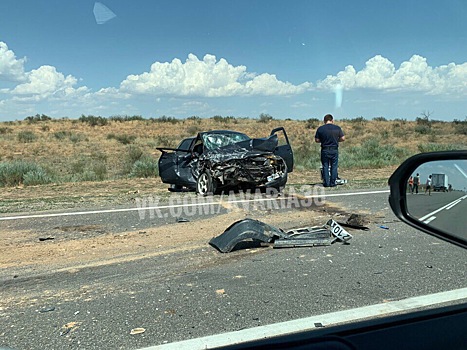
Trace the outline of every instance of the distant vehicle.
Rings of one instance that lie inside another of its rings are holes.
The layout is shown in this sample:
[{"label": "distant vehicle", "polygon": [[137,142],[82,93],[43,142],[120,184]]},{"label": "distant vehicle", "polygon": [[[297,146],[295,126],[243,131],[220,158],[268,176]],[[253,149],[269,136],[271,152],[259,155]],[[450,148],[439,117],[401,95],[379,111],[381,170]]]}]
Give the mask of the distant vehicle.
[{"label": "distant vehicle", "polygon": [[[213,194],[219,190],[229,188],[274,188],[279,191],[285,186],[289,173],[293,171],[293,152],[284,128],[280,127],[272,130],[269,137],[253,139],[243,133],[227,130],[217,130],[199,133],[197,136],[184,139],[177,148],[156,148],[162,152],[159,161],[159,172],[162,182],[170,184],[169,190],[173,191],[190,190],[195,190],[201,195]],[[277,135],[281,135],[281,144]]]},{"label": "distant vehicle", "polygon": [[432,174],[432,190],[435,191],[440,191],[447,192],[449,187],[448,180],[448,176],[445,174]]}]

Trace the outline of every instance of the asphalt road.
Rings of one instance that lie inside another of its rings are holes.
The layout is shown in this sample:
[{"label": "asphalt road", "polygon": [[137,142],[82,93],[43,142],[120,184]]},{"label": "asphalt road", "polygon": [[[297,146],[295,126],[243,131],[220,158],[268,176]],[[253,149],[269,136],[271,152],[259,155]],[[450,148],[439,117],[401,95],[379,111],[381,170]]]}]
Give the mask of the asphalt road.
[{"label": "asphalt road", "polygon": [[[327,200],[355,211],[363,210],[379,219],[370,224],[370,231],[350,231],[354,236],[349,245],[337,244],[325,247],[282,249],[258,248],[222,254],[208,246],[188,252],[163,255],[125,263],[36,275],[6,277],[1,280],[0,292],[4,301],[15,295],[16,305],[0,308],[0,345],[18,349],[131,349],[241,329],[421,295],[467,287],[467,255],[465,250],[418,232],[399,222],[390,211],[387,201],[388,193],[334,197]],[[123,212],[119,215],[110,213],[70,216],[59,216],[2,221],[1,225],[11,230],[19,225],[35,225],[38,230],[43,225],[71,224],[95,222],[105,226],[120,227],[120,222],[129,229],[135,225],[163,224],[163,220],[141,218],[140,213],[134,211],[124,214],[136,217],[132,223],[122,219]],[[129,331],[139,327],[145,328],[144,333],[131,335]]]},{"label": "asphalt road", "polygon": [[411,215],[432,226],[454,235],[467,239],[466,220],[465,214],[467,211],[467,197],[465,193],[461,191],[455,191],[451,192],[433,192],[430,194],[407,195],[407,204],[408,210]]}]

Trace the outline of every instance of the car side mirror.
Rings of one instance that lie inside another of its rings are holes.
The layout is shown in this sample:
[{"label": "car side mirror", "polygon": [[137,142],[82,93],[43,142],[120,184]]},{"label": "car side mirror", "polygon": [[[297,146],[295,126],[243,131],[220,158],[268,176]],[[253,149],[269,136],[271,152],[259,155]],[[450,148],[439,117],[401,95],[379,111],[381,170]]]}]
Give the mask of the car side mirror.
[{"label": "car side mirror", "polygon": [[467,151],[450,151],[423,153],[411,157],[401,164],[389,179],[390,191],[389,201],[392,209],[397,217],[411,226],[437,237],[463,247],[467,247],[467,215]]}]

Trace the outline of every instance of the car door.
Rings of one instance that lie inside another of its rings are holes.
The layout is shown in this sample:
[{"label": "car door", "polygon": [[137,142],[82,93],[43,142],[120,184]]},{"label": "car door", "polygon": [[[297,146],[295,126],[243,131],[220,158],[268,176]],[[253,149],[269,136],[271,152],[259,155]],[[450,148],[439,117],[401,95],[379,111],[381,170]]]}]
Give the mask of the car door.
[{"label": "car door", "polygon": [[293,171],[294,164],[293,151],[291,146],[286,132],[283,127],[278,127],[271,131],[270,135],[276,134],[278,138],[278,145],[273,153],[284,159],[287,165],[288,171],[289,173]]},{"label": "car door", "polygon": [[188,138],[183,140],[177,148],[156,148],[162,152],[158,163],[159,167],[159,172],[162,182],[171,184],[184,186],[191,185],[194,181],[191,171],[190,165],[193,159],[191,149],[193,145],[195,138]]}]

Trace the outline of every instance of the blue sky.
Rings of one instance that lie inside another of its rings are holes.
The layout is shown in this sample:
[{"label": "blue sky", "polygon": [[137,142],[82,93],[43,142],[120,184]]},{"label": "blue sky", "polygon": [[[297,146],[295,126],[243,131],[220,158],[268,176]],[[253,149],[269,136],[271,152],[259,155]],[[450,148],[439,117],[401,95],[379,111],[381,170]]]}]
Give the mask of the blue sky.
[{"label": "blue sky", "polygon": [[302,1],[246,0],[188,1],[104,0],[100,2],[117,16],[98,25],[94,12],[95,2],[86,0],[73,1],[1,0],[0,5],[0,121],[22,119],[30,115],[45,114],[55,118],[76,118],[82,115],[141,115],[146,118],[164,115],[185,118],[190,116],[211,117],[215,115],[257,118],[263,112],[277,118],[309,119],[333,113],[336,118],[377,117],[414,119],[424,113],[438,120],[466,119],[467,114],[467,3],[463,0],[433,1]]}]

